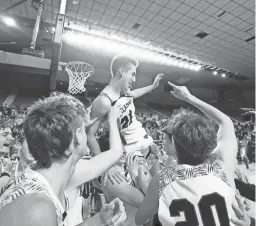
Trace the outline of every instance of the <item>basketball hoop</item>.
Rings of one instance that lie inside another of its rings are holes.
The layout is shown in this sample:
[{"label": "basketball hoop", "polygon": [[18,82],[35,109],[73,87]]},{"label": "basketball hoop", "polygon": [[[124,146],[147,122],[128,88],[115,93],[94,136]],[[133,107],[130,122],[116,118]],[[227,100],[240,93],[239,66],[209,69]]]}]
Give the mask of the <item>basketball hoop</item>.
[{"label": "basketball hoop", "polygon": [[66,64],[65,69],[67,72],[69,76],[69,83],[68,92],[72,94],[76,94],[80,93],[85,92],[86,88],[84,86],[85,81],[91,76],[94,74],[94,67],[89,64],[84,62],[74,61],[73,61]]}]

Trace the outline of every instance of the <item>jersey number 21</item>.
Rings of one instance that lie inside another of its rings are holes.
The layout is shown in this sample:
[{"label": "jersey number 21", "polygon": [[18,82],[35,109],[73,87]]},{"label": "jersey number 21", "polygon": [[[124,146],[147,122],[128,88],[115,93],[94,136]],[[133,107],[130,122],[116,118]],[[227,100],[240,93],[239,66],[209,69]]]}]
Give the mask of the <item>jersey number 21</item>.
[{"label": "jersey number 21", "polygon": [[129,109],[129,115],[124,115],[126,116],[122,117],[121,122],[121,128],[122,130],[127,128],[132,122],[133,118],[131,109],[130,111]]}]

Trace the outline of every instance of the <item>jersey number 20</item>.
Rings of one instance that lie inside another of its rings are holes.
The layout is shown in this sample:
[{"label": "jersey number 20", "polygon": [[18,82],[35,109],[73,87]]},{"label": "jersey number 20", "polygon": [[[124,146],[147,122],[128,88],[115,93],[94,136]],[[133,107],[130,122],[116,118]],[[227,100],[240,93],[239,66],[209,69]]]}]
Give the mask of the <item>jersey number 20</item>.
[{"label": "jersey number 20", "polygon": [[[215,206],[219,220],[221,226],[229,226],[229,219],[225,200],[222,196],[217,193],[211,193],[213,194],[206,195],[201,198],[198,204],[199,209],[202,220],[204,226],[215,226],[216,224],[212,211],[211,206]],[[184,215],[186,219],[186,221],[181,221],[176,223],[175,226],[199,226],[198,217],[196,213],[194,205],[189,201],[186,199],[180,199],[178,200],[173,200],[169,208],[171,217],[176,217],[180,216],[180,212],[184,212]]]},{"label": "jersey number 20", "polygon": [[124,115],[126,116],[122,117],[121,122],[121,128],[122,130],[128,127],[132,122],[133,116],[132,117],[132,112],[133,111],[129,110],[129,115]]}]

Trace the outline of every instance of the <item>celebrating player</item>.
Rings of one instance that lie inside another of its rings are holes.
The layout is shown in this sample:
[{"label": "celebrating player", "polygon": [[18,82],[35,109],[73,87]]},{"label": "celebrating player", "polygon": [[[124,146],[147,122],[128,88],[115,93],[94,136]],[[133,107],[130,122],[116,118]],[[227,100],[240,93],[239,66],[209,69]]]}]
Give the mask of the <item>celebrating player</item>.
[{"label": "celebrating player", "polygon": [[[155,175],[149,184],[147,189],[145,198],[136,215],[135,220],[138,225],[144,224],[152,216],[157,213],[160,221],[163,226],[168,226],[180,224],[195,225],[215,225],[217,218],[221,225],[231,225],[230,221],[233,212],[232,207],[232,203],[235,198],[234,186],[234,176],[236,165],[237,143],[233,124],[230,118],[222,112],[202,101],[190,94],[186,87],[182,87],[169,83],[173,88],[172,95],[193,105],[203,112],[208,118],[202,115],[186,109],[181,109],[174,113],[170,120],[170,124],[165,130],[165,150],[167,154],[177,157],[177,165],[169,166]],[[211,120],[218,124],[219,128],[217,135]],[[217,210],[215,216],[212,211],[212,205]],[[181,212],[185,213],[182,216]]]},{"label": "celebrating player", "polygon": [[120,132],[123,139],[123,143],[127,152],[140,150],[149,147],[149,145],[153,143],[153,140],[142,127],[141,123],[136,118],[133,100],[153,90],[158,87],[159,81],[163,78],[163,74],[157,75],[152,85],[131,91],[132,85],[136,80],[136,70],[139,64],[137,60],[123,55],[119,55],[114,57],[111,64],[110,69],[112,76],[110,83],[95,100],[92,105],[92,118],[97,117],[100,119],[89,129],[88,136],[88,145],[91,151],[96,155],[100,153],[100,149],[97,141],[95,135],[100,125],[104,120],[109,108],[116,103],[121,112],[121,115],[118,123]]}]

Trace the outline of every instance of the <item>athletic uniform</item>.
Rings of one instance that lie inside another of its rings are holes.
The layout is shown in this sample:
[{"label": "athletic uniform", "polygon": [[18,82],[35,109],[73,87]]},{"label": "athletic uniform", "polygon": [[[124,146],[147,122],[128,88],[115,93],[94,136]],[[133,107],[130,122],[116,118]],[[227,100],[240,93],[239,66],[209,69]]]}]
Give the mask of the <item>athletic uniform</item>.
[{"label": "athletic uniform", "polygon": [[66,216],[66,214],[65,210],[58,197],[56,196],[48,182],[43,176],[35,171],[34,171],[29,168],[27,168],[24,172],[23,174],[22,174],[13,181],[9,183],[6,189],[3,194],[0,198],[0,211],[5,206],[10,203],[14,200],[21,196],[28,194],[34,194],[32,193],[41,194],[46,196],[55,204],[57,218],[58,226],[63,226],[63,222]]},{"label": "athletic uniform", "polygon": [[118,121],[118,125],[119,127],[120,133],[125,150],[127,153],[136,151],[141,150],[147,148],[153,143],[153,138],[148,135],[140,122],[136,119],[135,108],[133,100],[133,97],[128,94],[121,95],[121,97],[115,101],[112,100],[108,94],[104,91],[100,94],[100,96],[104,96],[108,98],[110,101],[112,106],[116,105],[120,111],[121,115]]},{"label": "athletic uniform", "polygon": [[232,202],[235,198],[235,194],[233,190],[229,185],[225,174],[217,161],[212,161],[208,163],[196,166],[182,165],[174,166],[170,166],[161,171],[159,185],[159,205],[158,214],[159,220],[163,226],[171,226],[178,225],[177,222],[181,225],[194,226],[192,225],[209,226],[214,225],[229,226],[233,225],[230,221],[230,219],[233,215]]},{"label": "athletic uniform", "polygon": [[6,186],[8,183],[12,178],[14,174],[15,170],[15,166],[10,160],[3,157],[0,157],[0,168],[1,166],[0,180],[5,180],[6,182],[6,184],[4,186],[0,187],[0,197],[2,194],[5,190]]},{"label": "athletic uniform", "polygon": [[117,100],[116,104],[117,106],[120,110],[121,111],[121,115],[119,121],[120,134],[124,139],[124,143],[126,152],[132,152],[148,148],[153,142],[153,141],[152,137],[150,137],[142,126],[142,125],[136,118],[134,102],[132,97],[128,95],[124,95]]}]

